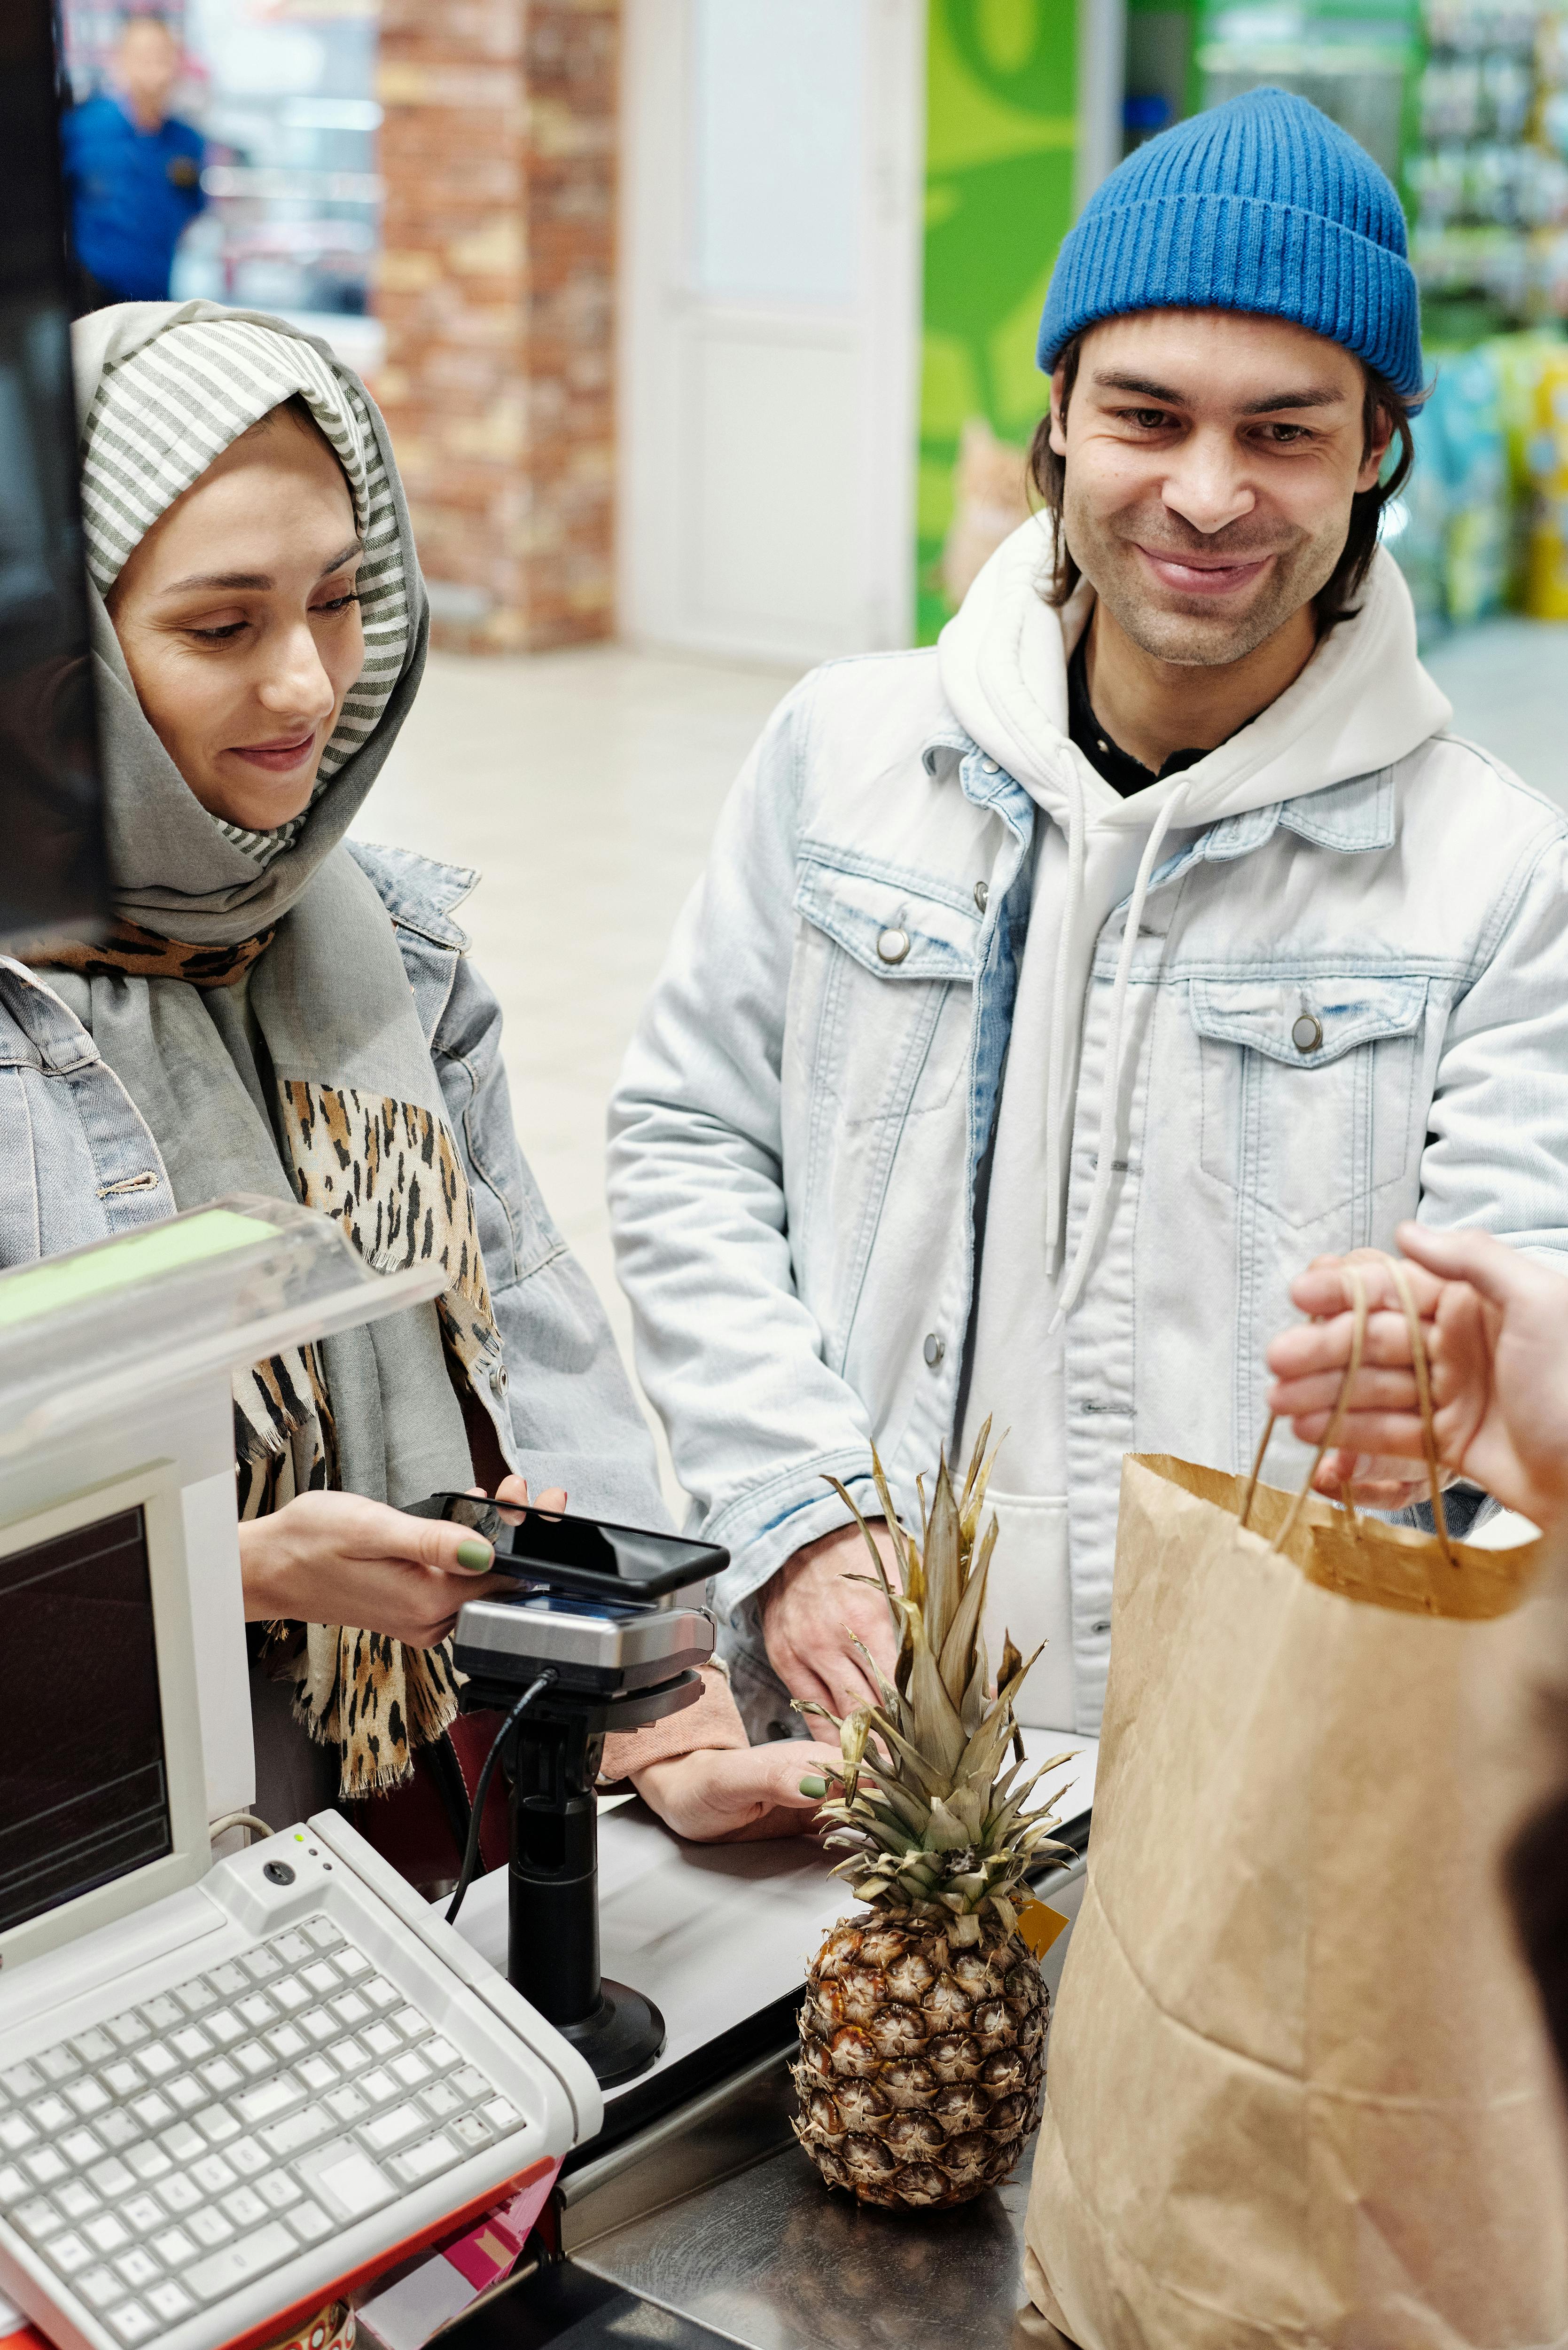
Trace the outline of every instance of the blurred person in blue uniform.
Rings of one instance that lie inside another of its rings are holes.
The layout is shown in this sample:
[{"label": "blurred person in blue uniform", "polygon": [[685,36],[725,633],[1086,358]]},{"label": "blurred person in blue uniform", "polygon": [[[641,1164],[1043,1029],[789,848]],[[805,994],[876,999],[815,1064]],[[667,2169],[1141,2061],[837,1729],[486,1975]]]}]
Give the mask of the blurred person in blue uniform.
[{"label": "blurred person in blue uniform", "polygon": [[113,88],[67,113],[62,124],[62,149],[82,310],[119,301],[168,298],[174,250],[181,235],[203,207],[201,180],[204,143],[200,132],[168,110],[182,66],[181,45],[165,19],[147,13],[124,20],[115,58]]}]

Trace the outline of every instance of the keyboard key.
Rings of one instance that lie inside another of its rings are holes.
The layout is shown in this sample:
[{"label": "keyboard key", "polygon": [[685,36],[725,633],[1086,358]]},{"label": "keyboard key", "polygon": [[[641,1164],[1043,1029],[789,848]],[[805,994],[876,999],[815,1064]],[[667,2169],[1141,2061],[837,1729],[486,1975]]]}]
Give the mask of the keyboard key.
[{"label": "keyboard key", "polygon": [[130,2101],[130,2110],[149,2134],[159,2131],[176,2120],[174,2110],[161,2095],[154,2091]]},{"label": "keyboard key", "polygon": [[287,2222],[303,2242],[308,2243],[318,2241],[331,2230],[332,2221],[316,2203],[305,2202],[287,2213]]},{"label": "keyboard key", "polygon": [[377,1974],[362,1986],[363,1994],[374,2007],[379,2010],[390,2009],[402,2003],[401,1994],[384,1978]]},{"label": "keyboard key", "polygon": [[182,2282],[202,2301],[211,2302],[280,2265],[293,2255],[294,2241],[286,2226],[275,2220],[252,2235],[200,2262],[186,2272]]},{"label": "keyboard key", "polygon": [[83,2179],[69,2179],[56,2191],[54,2199],[57,2207],[68,2220],[78,2220],[100,2209],[99,2199]]},{"label": "keyboard key", "polygon": [[342,2024],[351,2027],[357,2026],[369,2019],[372,2012],[367,2002],[356,1991],[348,1991],[331,2002],[332,2010]]},{"label": "keyboard key", "polygon": [[175,2172],[168,2178],[158,2183],[156,2190],[159,2199],[172,2216],[182,2217],[200,2206],[202,2199],[201,2190],[185,2172]]},{"label": "keyboard key", "polygon": [[472,2066],[464,2066],[454,2074],[454,2084],[462,2095],[469,2099],[478,2099],[492,2095],[492,2085],[484,2075]]},{"label": "keyboard key", "polygon": [[351,1946],[346,1946],[333,1953],[333,1962],[346,1981],[357,1981],[372,1970],[372,1962],[365,1953]]},{"label": "keyboard key", "polygon": [[115,2052],[114,2043],[101,2029],[94,2028],[74,2039],[70,2043],[71,2048],[83,2064],[89,2066],[95,2066],[113,2057]]},{"label": "keyboard key", "polygon": [[81,2169],[104,2158],[105,2148],[91,2130],[81,2128],[71,2132],[59,2142],[59,2151],[74,2168]]},{"label": "keyboard key", "polygon": [[386,2058],[398,2052],[401,2043],[399,2036],[384,2021],[369,2024],[360,2035],[365,2045],[378,2058]]},{"label": "keyboard key", "polygon": [[459,2116],[450,2126],[464,2146],[473,2148],[488,2144],[490,2134],[483,2121],[474,2115]]},{"label": "keyboard key", "polygon": [[154,2197],[146,2193],[140,2193],[120,2206],[120,2215],[125,2223],[139,2235],[144,2236],[163,2226],[165,2214]]},{"label": "keyboard key", "polygon": [[338,1929],[324,1917],[317,1917],[304,1921],[302,1930],[317,1949],[326,1951],[333,1950],[341,1939]]},{"label": "keyboard key", "polygon": [[513,2128],[518,2122],[520,2117],[515,2108],[504,2098],[494,2097],[481,2108],[483,2116],[493,2130],[499,2132]]},{"label": "keyboard key", "polygon": [[283,2210],[298,2199],[301,2191],[296,2181],[286,2172],[271,2171],[256,2179],[256,2189],[265,2203],[274,2210]]},{"label": "keyboard key", "polygon": [[276,2057],[285,2062],[290,2061],[305,2053],[308,2043],[298,2029],[292,2023],[285,2023],[266,2033],[265,2041]]},{"label": "keyboard key", "polygon": [[137,2123],[128,2112],[111,2111],[99,2117],[95,2125],[98,2134],[110,2148],[122,2149],[132,2144],[140,2135]]},{"label": "keyboard key", "polygon": [[444,2038],[437,2037],[426,2043],[422,2051],[429,2062],[443,2072],[460,2064],[459,2052]]},{"label": "keyboard key", "polygon": [[146,2022],[155,2032],[166,2032],[178,2026],[183,2022],[182,2012],[170,1994],[163,1994],[142,2004],[141,2013]]},{"label": "keyboard key", "polygon": [[412,2187],[447,2168],[460,2158],[460,2148],[445,2132],[436,2135],[394,2158],[389,2166],[394,2175],[405,2187]]},{"label": "keyboard key", "polygon": [[426,2118],[414,2105],[399,2106],[377,2116],[365,2125],[360,2134],[367,2147],[374,2153],[385,2153],[418,2135],[426,2126]]},{"label": "keyboard key", "polygon": [[192,2212],[187,2222],[189,2229],[202,2246],[210,2249],[227,2241],[234,2232],[229,2223],[220,2212],[210,2207]]},{"label": "keyboard key", "polygon": [[32,2126],[21,2115],[13,2113],[0,2118],[0,2147],[8,2153],[16,2153],[34,2142],[36,2134]]},{"label": "keyboard key", "polygon": [[243,1994],[249,1987],[249,1980],[242,1969],[232,1960],[209,1970],[206,1980],[223,1999],[234,1999]]},{"label": "keyboard key", "polygon": [[340,2073],[350,2076],[363,2069],[370,2061],[368,2051],[358,2043],[350,2037],[333,2043],[327,2053]]},{"label": "keyboard key", "polygon": [[301,1978],[313,1991],[322,1996],[335,1992],[338,1989],[339,1978],[332,1963],[326,1960],[317,1960],[301,1968]]},{"label": "keyboard key", "polygon": [[201,2157],[207,2152],[206,2142],[188,2122],[181,2121],[162,2134],[161,2143],[173,2160],[184,2164]]},{"label": "keyboard key", "polygon": [[223,2199],[223,2207],[224,2212],[236,2227],[250,2227],[266,2220],[267,2208],[250,2187],[241,2187]]},{"label": "keyboard key", "polygon": [[281,2114],[300,2101],[304,2093],[290,2074],[281,2075],[240,2093],[232,2100],[234,2112],[246,2129]]},{"label": "keyboard key", "polygon": [[159,2043],[154,2043],[142,2050],[136,2060],[144,2074],[156,2084],[180,2070],[179,2061],[169,2048]]},{"label": "keyboard key", "polygon": [[170,2043],[185,2063],[192,2064],[213,2053],[213,2044],[203,2031],[198,2025],[192,2024],[171,2034]]},{"label": "keyboard key", "polygon": [[37,2099],[28,2108],[29,2116],[38,2130],[47,2135],[53,2135],[69,2126],[73,2117],[71,2110],[57,2095],[50,2094]]},{"label": "keyboard key", "polygon": [[74,2290],[93,2307],[101,2310],[124,2297],[124,2286],[109,2268],[101,2264],[78,2275],[74,2281]]},{"label": "keyboard key", "polygon": [[41,2241],[60,2230],[64,2224],[63,2219],[47,2197],[39,2196],[21,2207],[15,2214],[16,2224],[35,2241]]},{"label": "keyboard key", "polygon": [[324,2101],[339,2121],[347,2123],[357,2119],[369,2111],[368,2102],[357,2088],[348,2084],[328,2092]]},{"label": "keyboard key", "polygon": [[149,2036],[150,2028],[136,2011],[130,2011],[120,2016],[110,2020],[104,2028],[120,2049],[130,2049],[137,2046]]},{"label": "keyboard key", "polygon": [[455,2089],[450,2083],[438,2080],[421,2092],[420,2102],[434,2119],[443,2119],[456,2112],[463,2102]]},{"label": "keyboard key", "polygon": [[7,2208],[26,2199],[31,2192],[31,2187],[22,2172],[15,2164],[0,2165],[0,2208]]},{"label": "keyboard key", "polygon": [[270,2158],[256,2141],[246,2135],[236,2138],[225,2147],[225,2158],[240,2177],[249,2178],[270,2168]]},{"label": "keyboard key", "polygon": [[29,2064],[24,2062],[0,2074],[0,2085],[11,2097],[20,2100],[35,2095],[45,2088],[45,2082],[41,2074]]},{"label": "keyboard key", "polygon": [[334,2067],[323,2056],[314,2055],[306,2058],[296,2068],[298,2077],[313,2094],[319,2094],[330,2087],[337,2081],[338,2076]]},{"label": "keyboard key", "polygon": [[83,2231],[88,2241],[99,2254],[107,2254],[119,2251],[130,2242],[129,2233],[113,2213],[102,2213],[86,2223]]},{"label": "keyboard key", "polygon": [[84,2118],[89,2118],[106,2110],[111,2103],[109,2095],[99,2082],[89,2075],[67,2085],[64,2094],[78,2114]]},{"label": "keyboard key", "polygon": [[210,2155],[192,2166],[191,2176],[209,2195],[217,2196],[238,2184],[236,2175],[220,2155]]},{"label": "keyboard key", "polygon": [[391,2200],[395,2191],[380,2168],[349,2140],[342,2138],[303,2158],[296,2168],[307,2189],[328,2208],[338,2223],[349,2222]]},{"label": "keyboard key", "polygon": [[226,2095],[244,2085],[244,2076],[227,2057],[219,2056],[200,2066],[200,2076],[210,2091],[220,2095]]},{"label": "keyboard key", "polygon": [[203,2085],[192,2074],[182,2074],[163,2085],[163,2093],[182,2114],[188,2115],[207,2100],[209,2093]]},{"label": "keyboard key", "polygon": [[319,2045],[334,2038],[341,2030],[340,2022],[324,2008],[315,2008],[298,2017],[299,2027],[315,2044]]},{"label": "keyboard key", "polygon": [[36,2060],[37,2067],[49,2084],[57,2085],[69,2079],[80,2070],[79,2062],[67,2047],[59,2046],[44,2053]]},{"label": "keyboard key", "polygon": [[173,2324],[191,2313],[195,2305],[180,2286],[170,2281],[149,2289],[145,2297],[148,2303],[165,2324]]},{"label": "keyboard key", "polygon": [[245,2036],[247,2028],[236,2012],[229,2008],[221,2008],[203,2019],[203,2026],[209,2036],[220,2048],[227,2048]]},{"label": "keyboard key", "polygon": [[418,2010],[410,2006],[404,2006],[396,2011],[389,2020],[405,2039],[419,2043],[428,2035],[429,2028],[427,2021]]},{"label": "keyboard key", "polygon": [[200,2015],[215,2003],[217,1996],[202,1978],[199,1977],[178,1987],[175,1995],[184,2011],[190,2015]]},{"label": "keyboard key", "polygon": [[136,2247],[114,2262],[115,2269],[128,2285],[138,2290],[156,2281],[161,2273],[159,2263],[143,2248]]},{"label": "keyboard key", "polygon": [[389,2069],[397,2079],[407,2088],[417,2088],[430,2078],[430,2070],[417,2051],[407,2050],[392,2059]]},{"label": "keyboard key", "polygon": [[153,2141],[144,2141],[130,2148],[124,2158],[129,2168],[143,2182],[151,2182],[166,2175],[171,2167],[169,2155]]},{"label": "keyboard key", "polygon": [[132,2189],[136,2181],[128,2166],[117,2157],[110,2157],[92,2168],[88,2175],[92,2186],[108,2199],[114,2199]]},{"label": "keyboard key", "polygon": [[311,1945],[299,1931],[292,1929],[272,1939],[270,1946],[275,1953],[290,1967],[296,1967],[311,1958]]},{"label": "keyboard key", "polygon": [[172,2228],[151,2239],[151,2249],[167,2268],[179,2268],[196,2256],[197,2247],[192,2239],[182,2229]]},{"label": "keyboard key", "polygon": [[286,2014],[291,2014],[310,2004],[312,1996],[308,1989],[294,1975],[285,1975],[272,1981],[268,1988],[268,1994],[276,2005]]},{"label": "keyboard key", "polygon": [[47,2248],[47,2257],[58,2272],[68,2277],[74,2275],[93,2262],[96,2257],[81,2237],[73,2230],[53,2238]]},{"label": "keyboard key", "polygon": [[254,2079],[269,2074],[274,2068],[275,2061],[269,2049],[261,2042],[248,2041],[234,2047],[232,2053],[234,2062],[247,2077]]},{"label": "keyboard key", "polygon": [[265,1982],[283,1971],[281,1963],[266,1947],[262,1946],[243,1954],[240,1961],[251,1981],[257,1983]]},{"label": "keyboard key", "polygon": [[254,1992],[237,2002],[235,2011],[249,2028],[258,2030],[277,2021],[277,2012],[267,1998],[260,1992]]},{"label": "keyboard key", "polygon": [[363,2095],[374,2105],[381,2105],[400,2095],[398,2085],[387,2071],[379,2067],[361,2077],[358,2085]]},{"label": "keyboard key", "polygon": [[263,2142],[277,2157],[284,2158],[297,2152],[329,2133],[335,2126],[332,2116],[321,2106],[309,2106],[263,2127],[259,2133]]},{"label": "keyboard key", "polygon": [[112,2329],[128,2344],[140,2344],[159,2330],[157,2322],[140,2303],[131,2299],[111,2312],[109,2322]]},{"label": "keyboard key", "polygon": [[221,2146],[239,2134],[239,2125],[223,2106],[213,2104],[198,2110],[192,2116],[195,2126],[210,2144]]},{"label": "keyboard key", "polygon": [[116,2097],[125,2098],[130,2096],[144,2086],[143,2077],[136,2065],[127,2059],[122,2058],[105,2067],[102,2077],[107,2085]]},{"label": "keyboard key", "polygon": [[24,2157],[24,2167],[36,2186],[47,2187],[67,2176],[67,2166],[57,2151],[50,2147]]}]

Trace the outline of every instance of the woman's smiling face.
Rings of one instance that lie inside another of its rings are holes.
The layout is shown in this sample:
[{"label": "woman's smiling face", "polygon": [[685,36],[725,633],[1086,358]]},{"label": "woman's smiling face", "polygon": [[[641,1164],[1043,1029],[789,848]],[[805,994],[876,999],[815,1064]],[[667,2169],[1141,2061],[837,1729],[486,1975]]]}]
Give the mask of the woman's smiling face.
[{"label": "woman's smiling face", "polygon": [[355,582],[362,553],[346,478],[323,435],[286,406],[244,434],[177,500],[133,550],[108,598],[109,609],[142,709],[194,796],[212,813],[251,830],[271,830],[308,806],[324,749],[364,662],[364,643]]}]

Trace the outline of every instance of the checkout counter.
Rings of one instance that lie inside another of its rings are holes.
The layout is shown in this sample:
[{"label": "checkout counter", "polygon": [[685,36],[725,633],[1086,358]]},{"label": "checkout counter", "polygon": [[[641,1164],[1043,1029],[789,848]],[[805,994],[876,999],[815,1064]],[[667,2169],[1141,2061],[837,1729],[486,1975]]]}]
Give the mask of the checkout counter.
[{"label": "checkout counter", "polygon": [[[603,2131],[568,2159],[529,2256],[514,2279],[441,2337],[453,2350],[590,2350],[597,2344],[693,2350],[739,2343],[751,2350],[906,2350],[939,2341],[945,2350],[1001,2350],[1023,2301],[1023,2221],[1033,2145],[1009,2184],[953,2210],[909,2218],[861,2207],[826,2187],[792,2137],[794,2028],[807,1962],[854,1898],[828,1872],[833,1856],[805,1839],[711,1846],[680,1843],[633,1796],[605,1801],[599,1825],[600,1914],[605,1970],[654,1998],[669,2024],[665,2053],[641,2077],[607,2094]],[[1059,1837],[1074,1853],[1034,1879],[1039,1897],[1071,1920],[1081,1898],[1097,1742],[1084,1739],[1076,1763],[1057,1776]],[[496,1871],[471,1891],[458,1927],[481,1955],[505,1968],[505,1871]],[[1043,1963],[1054,1996],[1070,1935],[1061,1935]],[[1061,1732],[1024,1732],[1033,1755],[1069,1742]]]}]

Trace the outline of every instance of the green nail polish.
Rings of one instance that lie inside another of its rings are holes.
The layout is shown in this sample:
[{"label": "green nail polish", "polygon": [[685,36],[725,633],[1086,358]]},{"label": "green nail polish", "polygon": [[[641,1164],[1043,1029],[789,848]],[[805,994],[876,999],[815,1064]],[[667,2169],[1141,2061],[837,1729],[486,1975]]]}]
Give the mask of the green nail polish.
[{"label": "green nail polish", "polygon": [[488,1568],[492,1563],[493,1554],[491,1545],[482,1540],[471,1537],[459,1544],[456,1554],[457,1564],[464,1569],[482,1570]]}]

